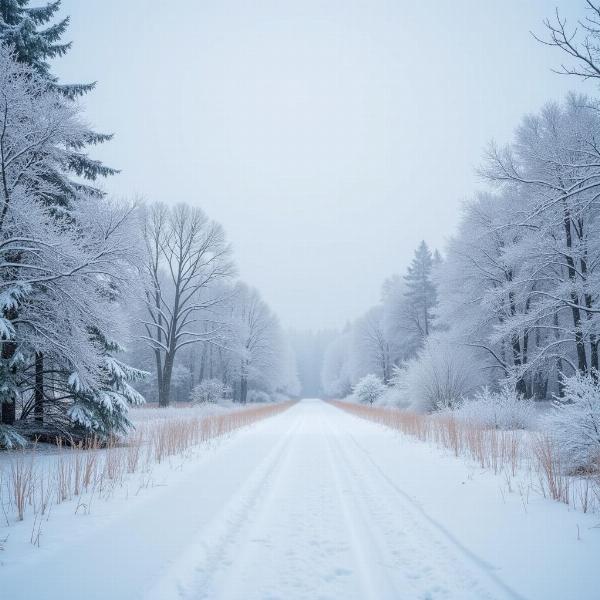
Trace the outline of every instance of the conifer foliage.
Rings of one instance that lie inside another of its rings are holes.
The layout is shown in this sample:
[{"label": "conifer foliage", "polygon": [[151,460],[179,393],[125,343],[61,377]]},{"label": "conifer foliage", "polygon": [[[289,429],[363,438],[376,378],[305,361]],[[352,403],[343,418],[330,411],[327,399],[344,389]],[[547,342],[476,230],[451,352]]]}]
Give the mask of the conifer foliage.
[{"label": "conifer foliage", "polygon": [[116,360],[119,344],[111,341],[113,324],[106,311],[118,301],[132,251],[126,235],[135,211],[107,203],[94,181],[118,172],[87,155],[87,147],[109,140],[112,136],[95,132],[82,122],[74,99],[92,90],[95,84],[62,84],[52,72],[50,61],[64,55],[71,47],[71,42],[62,42],[70,18],[59,18],[60,0],[31,8],[29,0],[0,0],[0,55],[3,96],[2,149],[3,208],[0,216],[2,309],[2,427],[6,445],[16,441],[13,425],[31,435],[51,436],[90,432],[102,435],[127,428],[125,404],[142,401],[127,381],[137,380],[142,374]]},{"label": "conifer foliage", "polygon": [[426,243],[422,241],[417,250],[404,278],[406,285],[405,297],[413,308],[414,314],[414,322],[417,335],[422,338],[427,337],[431,332],[435,315],[433,311],[437,303],[437,297],[436,288],[432,280],[433,256]]},{"label": "conifer foliage", "polygon": [[[72,46],[71,42],[60,42],[68,27],[69,18],[65,17],[53,23],[58,14],[61,2],[56,0],[39,7],[29,7],[30,0],[0,0],[0,42],[10,48],[18,62],[31,66],[42,81],[46,81],[53,89],[71,99],[81,96],[93,90],[95,83],[62,84],[52,72],[49,60],[63,56]],[[53,170],[46,173],[46,177],[54,183],[54,190],[47,192],[46,202],[59,206],[66,206],[78,192],[98,194],[102,193],[92,184],[98,177],[104,177],[118,173],[116,169],[111,168],[88,156],[85,151],[86,147],[111,140],[112,135],[95,132],[86,126],[79,141],[65,148],[65,172]]]}]

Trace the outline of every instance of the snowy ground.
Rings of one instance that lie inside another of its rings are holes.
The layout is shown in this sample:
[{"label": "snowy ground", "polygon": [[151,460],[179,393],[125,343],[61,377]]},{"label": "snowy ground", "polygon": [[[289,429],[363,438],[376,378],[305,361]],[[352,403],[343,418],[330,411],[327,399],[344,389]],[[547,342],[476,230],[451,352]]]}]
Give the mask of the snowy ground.
[{"label": "snowy ground", "polygon": [[38,549],[25,542],[31,532],[25,523],[10,528],[12,538],[0,556],[0,597],[17,599],[72,597],[75,590],[86,598],[135,599],[262,599],[328,598],[419,599],[521,598],[538,599],[597,599],[600,586],[600,527],[599,518],[571,511],[566,506],[538,497],[525,500],[519,493],[501,493],[502,479],[478,469],[439,450],[353,416],[323,402],[306,400],[278,415],[237,432],[191,460],[162,465],[153,476],[160,485],[149,486],[137,494],[96,505],[91,514],[66,515],[67,507],[61,505],[46,526],[45,541]]}]

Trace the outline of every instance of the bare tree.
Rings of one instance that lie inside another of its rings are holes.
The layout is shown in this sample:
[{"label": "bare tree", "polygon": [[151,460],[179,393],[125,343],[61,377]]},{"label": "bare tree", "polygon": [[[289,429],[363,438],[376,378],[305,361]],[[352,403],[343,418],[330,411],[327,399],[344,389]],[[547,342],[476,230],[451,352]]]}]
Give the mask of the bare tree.
[{"label": "bare tree", "polygon": [[278,380],[284,372],[283,352],[283,335],[278,320],[256,290],[240,282],[235,289],[233,309],[233,321],[237,339],[235,351],[239,358],[239,402],[246,403],[248,393],[249,381],[267,388],[271,387],[276,388]]},{"label": "bare tree", "polygon": [[600,4],[586,0],[586,5],[588,12],[583,19],[579,19],[574,27],[569,27],[566,18],[562,18],[557,8],[553,19],[546,19],[544,23],[548,37],[544,39],[536,35],[532,34],[541,44],[559,48],[574,60],[573,66],[562,64],[555,72],[562,74],[573,75],[587,79],[600,79]]},{"label": "bare tree", "polygon": [[364,316],[357,320],[354,326],[354,360],[359,374],[375,373],[387,385],[391,378],[396,356],[396,350],[394,342],[390,339],[384,326],[384,306],[378,305],[369,310]]},{"label": "bare tree", "polygon": [[222,294],[211,294],[211,287],[219,281],[232,275],[234,270],[230,257],[230,247],[226,242],[224,232],[220,225],[208,219],[202,210],[182,204],[170,208],[158,203],[147,208],[143,224],[143,233],[146,249],[145,274],[145,299],[149,320],[144,321],[146,334],[144,338],[153,350],[157,375],[159,406],[169,405],[171,381],[176,353],[186,346],[209,339],[218,326],[208,331],[197,326],[201,323],[211,322],[210,309],[224,300]]}]

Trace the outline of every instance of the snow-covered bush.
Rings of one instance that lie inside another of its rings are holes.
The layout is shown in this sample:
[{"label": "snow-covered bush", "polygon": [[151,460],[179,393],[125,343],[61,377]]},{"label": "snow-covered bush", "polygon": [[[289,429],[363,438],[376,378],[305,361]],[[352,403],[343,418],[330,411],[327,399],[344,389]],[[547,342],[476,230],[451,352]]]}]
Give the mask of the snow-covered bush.
[{"label": "snow-covered bush", "polygon": [[452,409],[452,413],[461,420],[499,429],[529,429],[534,425],[536,418],[536,409],[532,400],[526,399],[519,395],[509,386],[503,386],[499,392],[492,392],[487,387],[476,393],[472,399],[464,400]]},{"label": "snow-covered bush", "polygon": [[353,393],[355,397],[359,402],[372,404],[382,396],[386,390],[386,387],[383,383],[380,378],[373,374],[368,374],[358,381],[353,388]]},{"label": "snow-covered bush", "polygon": [[403,389],[397,385],[394,385],[395,378],[393,376],[390,382],[391,385],[387,386],[381,396],[376,401],[377,405],[381,406],[406,409],[410,406],[406,401],[406,395]]},{"label": "snow-covered bush", "polygon": [[269,394],[265,392],[260,390],[255,390],[253,389],[248,391],[247,396],[247,402],[256,403],[266,403],[271,402],[271,398]]},{"label": "snow-covered bush", "polygon": [[600,383],[592,376],[579,373],[564,380],[564,396],[554,411],[545,418],[544,425],[549,435],[555,440],[564,466],[571,471],[595,469],[600,469]]},{"label": "snow-covered bush", "polygon": [[194,403],[217,403],[222,400],[231,396],[231,388],[218,379],[204,379],[197,385],[193,389],[190,396],[190,400]]},{"label": "snow-covered bush", "polygon": [[408,362],[405,368],[396,374],[395,381],[406,401],[413,409],[425,412],[450,408],[460,403],[461,399],[475,393],[485,382],[475,360],[473,351],[469,348],[454,342],[444,334],[429,337],[417,358]]}]

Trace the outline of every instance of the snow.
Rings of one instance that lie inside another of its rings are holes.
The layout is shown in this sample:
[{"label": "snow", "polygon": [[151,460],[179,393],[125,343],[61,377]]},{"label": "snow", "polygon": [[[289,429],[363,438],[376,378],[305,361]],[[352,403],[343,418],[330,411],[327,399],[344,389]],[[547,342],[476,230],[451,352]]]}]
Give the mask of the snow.
[{"label": "snow", "polygon": [[318,400],[303,400],[277,416],[268,418],[188,455],[156,466],[150,485],[140,488],[135,476],[109,501],[96,503],[88,514],[76,512],[72,503],[57,506],[44,528],[40,549],[29,544],[32,524],[28,521],[10,526],[0,569],[2,597],[15,599],[71,597],[75,588],[86,598],[136,599],[204,598],[219,599],[373,598],[466,599],[472,598],[595,599],[600,585],[597,558],[600,554],[600,531],[597,517],[576,512],[561,504],[533,495],[525,503],[518,493],[501,493],[502,479],[431,446],[352,415]]}]

